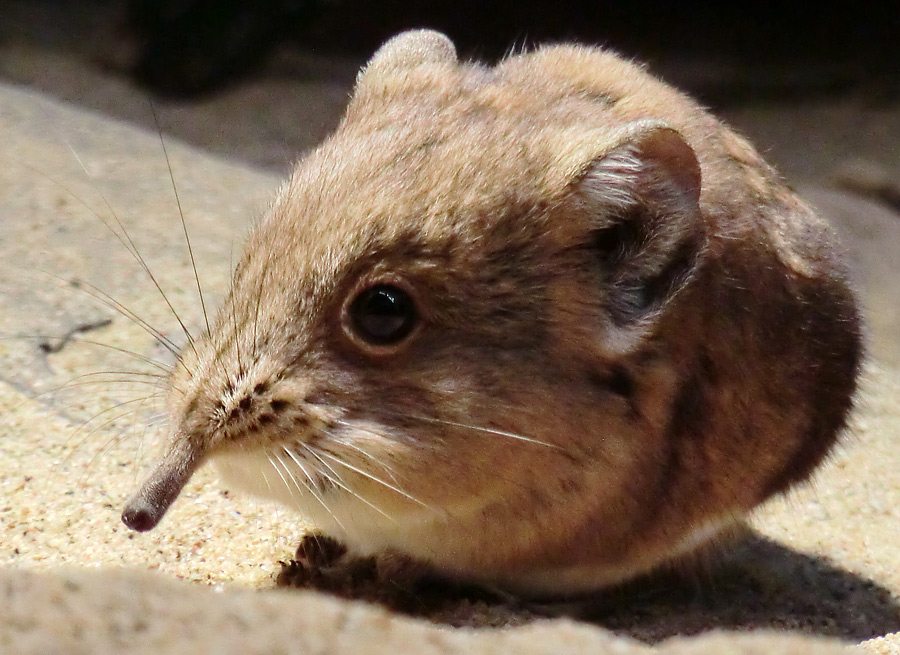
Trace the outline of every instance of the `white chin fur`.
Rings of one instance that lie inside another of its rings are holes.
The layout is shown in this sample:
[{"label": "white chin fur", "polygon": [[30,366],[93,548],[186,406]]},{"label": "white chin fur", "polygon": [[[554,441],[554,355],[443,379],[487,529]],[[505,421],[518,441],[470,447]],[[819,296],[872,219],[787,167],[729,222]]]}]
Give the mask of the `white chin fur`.
[{"label": "white chin fur", "polygon": [[361,555],[369,555],[388,549],[406,549],[415,538],[415,532],[423,529],[422,524],[440,518],[436,513],[407,503],[394,504],[390,507],[378,507],[379,499],[366,503],[339,486],[331,485],[325,490],[312,487],[301,468],[286,456],[271,461],[263,451],[216,454],[213,463],[224,485],[266,500],[272,500],[291,509],[307,520],[312,528],[341,540],[352,550]]}]

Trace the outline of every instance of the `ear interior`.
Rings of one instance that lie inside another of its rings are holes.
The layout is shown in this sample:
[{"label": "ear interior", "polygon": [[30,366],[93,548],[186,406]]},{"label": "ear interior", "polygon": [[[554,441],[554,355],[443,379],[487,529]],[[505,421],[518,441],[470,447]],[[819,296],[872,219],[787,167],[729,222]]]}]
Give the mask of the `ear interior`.
[{"label": "ear interior", "polygon": [[617,328],[646,331],[675,295],[687,284],[696,269],[705,241],[705,229],[699,206],[701,175],[699,164],[693,151],[676,130],[663,126],[652,125],[642,127],[617,146],[589,164],[585,173],[578,182],[578,191],[588,209],[592,223],[590,246],[595,253],[605,292],[605,307],[611,321]]}]

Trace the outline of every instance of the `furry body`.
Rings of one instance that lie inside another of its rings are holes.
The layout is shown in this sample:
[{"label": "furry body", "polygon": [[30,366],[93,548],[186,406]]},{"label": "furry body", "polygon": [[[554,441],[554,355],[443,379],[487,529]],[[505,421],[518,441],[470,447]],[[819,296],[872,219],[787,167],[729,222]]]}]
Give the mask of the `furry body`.
[{"label": "furry body", "polygon": [[[422,30],[399,35],[382,47],[359,76],[353,97],[336,132],[297,166],[270,209],[249,236],[227,300],[210,334],[185,352],[172,380],[170,402],[173,436],[169,454],[125,508],[125,522],[139,529],[153,528],[197,465],[213,458],[228,482],[294,507],[359,556],[395,552],[423,562],[445,575],[531,594],[567,594],[612,585],[689,554],[727,531],[758,503],[807,477],[837,439],[851,407],[860,356],[859,317],[832,233],[747,143],[688,98],[611,53],[586,47],[556,46],[509,58],[493,68],[459,63],[447,38]],[[354,326],[355,300],[378,285],[403,292],[413,304],[415,321],[408,335],[386,346],[367,341]]]}]

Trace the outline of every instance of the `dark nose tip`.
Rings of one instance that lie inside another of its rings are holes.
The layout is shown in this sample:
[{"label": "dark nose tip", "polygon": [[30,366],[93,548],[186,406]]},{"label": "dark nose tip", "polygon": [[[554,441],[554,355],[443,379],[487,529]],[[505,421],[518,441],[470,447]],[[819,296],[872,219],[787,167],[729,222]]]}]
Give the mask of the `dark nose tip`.
[{"label": "dark nose tip", "polygon": [[147,479],[130,498],[126,504],[121,517],[124,524],[135,531],[144,532],[153,529],[159,522],[180,493],[202,460],[194,446],[187,442],[177,442],[162,459]]},{"label": "dark nose tip", "polygon": [[122,522],[129,528],[138,532],[145,532],[151,530],[158,524],[160,517],[155,516],[151,508],[147,507],[136,507],[129,504],[124,510],[121,516]]}]

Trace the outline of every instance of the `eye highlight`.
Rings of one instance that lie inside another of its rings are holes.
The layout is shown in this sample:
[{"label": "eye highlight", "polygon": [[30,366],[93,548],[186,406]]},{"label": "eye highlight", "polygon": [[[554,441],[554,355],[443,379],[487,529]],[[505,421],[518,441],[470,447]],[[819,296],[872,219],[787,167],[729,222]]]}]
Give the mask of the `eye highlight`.
[{"label": "eye highlight", "polygon": [[398,344],[412,332],[418,319],[415,303],[410,294],[400,287],[392,284],[380,283],[363,289],[353,300],[349,307],[350,328],[358,338],[373,346],[389,346]]}]

